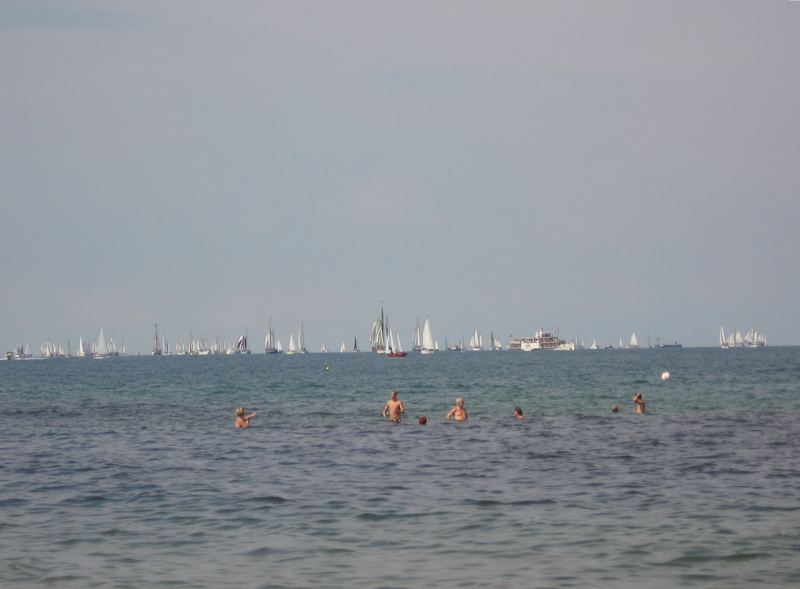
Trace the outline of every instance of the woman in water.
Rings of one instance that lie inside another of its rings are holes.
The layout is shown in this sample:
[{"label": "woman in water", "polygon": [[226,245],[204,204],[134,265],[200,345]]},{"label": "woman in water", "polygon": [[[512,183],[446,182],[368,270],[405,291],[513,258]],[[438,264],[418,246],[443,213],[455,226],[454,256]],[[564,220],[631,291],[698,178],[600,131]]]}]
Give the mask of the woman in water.
[{"label": "woman in water", "polygon": [[256,416],[255,412],[245,416],[243,407],[238,407],[236,413],[235,428],[245,428],[249,427],[251,419],[252,419]]}]

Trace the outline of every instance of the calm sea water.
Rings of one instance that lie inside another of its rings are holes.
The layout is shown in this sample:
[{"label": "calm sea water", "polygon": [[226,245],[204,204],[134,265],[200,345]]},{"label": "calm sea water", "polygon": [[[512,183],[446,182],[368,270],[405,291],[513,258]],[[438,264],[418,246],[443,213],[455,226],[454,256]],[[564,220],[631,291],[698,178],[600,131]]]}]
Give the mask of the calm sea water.
[{"label": "calm sea water", "polygon": [[[688,349],[557,353],[444,353],[393,360],[365,353],[288,356],[130,358],[0,362],[0,585],[78,587],[677,587],[797,587],[800,575],[800,347],[759,350]],[[391,387],[407,404],[407,419],[400,425],[386,424],[379,415]],[[467,424],[445,424],[444,417],[457,395],[465,397],[471,418]],[[250,430],[235,430],[233,411],[239,405],[259,413]],[[649,414],[632,415],[633,391],[643,392]],[[515,404],[524,408],[525,421],[510,417]],[[659,380],[663,369],[673,373],[669,384]],[[415,422],[421,413],[430,419],[424,428]]]}]

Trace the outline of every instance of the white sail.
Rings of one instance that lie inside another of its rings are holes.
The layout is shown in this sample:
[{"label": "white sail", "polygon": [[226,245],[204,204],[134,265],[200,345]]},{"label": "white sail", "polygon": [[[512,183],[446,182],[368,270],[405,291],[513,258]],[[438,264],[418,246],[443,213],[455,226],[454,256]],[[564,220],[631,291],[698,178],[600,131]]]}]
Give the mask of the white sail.
[{"label": "white sail", "polygon": [[396,351],[400,353],[403,353],[403,350],[400,339],[399,334],[397,334],[396,337]]},{"label": "white sail", "polygon": [[85,357],[86,355],[86,349],[84,341],[83,343],[82,335],[79,339],[78,349],[77,353],[78,357]]},{"label": "white sail", "polygon": [[726,348],[728,347],[726,338],[723,326],[720,326],[719,343],[721,348]]},{"label": "white sail", "polygon": [[412,343],[412,350],[419,350],[422,346],[421,333],[420,331],[419,320],[417,317],[415,324],[413,332]]},{"label": "white sail", "polygon": [[437,339],[434,344],[434,351],[439,351],[439,344]]},{"label": "white sail", "polygon": [[302,322],[298,334],[298,339],[297,346],[300,353],[306,353],[307,351],[305,346],[304,337],[304,330]]},{"label": "white sail", "polygon": [[634,331],[630,339],[629,346],[630,348],[635,349],[639,347],[639,344],[638,339],[635,333]]},{"label": "white sail", "polygon": [[340,348],[340,353],[345,353],[346,351],[346,347],[344,342],[342,342]]},{"label": "white sail", "polygon": [[296,354],[297,352],[294,341],[293,334],[290,333],[290,337],[288,346],[286,354]]},{"label": "white sail", "polygon": [[279,353],[283,352],[283,348],[280,339],[278,339],[276,343],[276,351]]},{"label": "white sail", "polygon": [[321,353],[327,353],[328,351],[327,347],[324,342],[323,342],[321,346]]},{"label": "white sail", "polygon": [[386,345],[385,352],[387,355],[392,353],[395,351],[393,335],[391,329],[389,329],[386,338]]},{"label": "white sail", "polygon": [[429,321],[426,317],[424,324],[422,336],[422,347],[420,351],[425,354],[431,353],[435,350],[435,346]]},{"label": "white sail", "polygon": [[624,345],[621,337],[620,336],[619,343],[619,348],[622,349],[624,348]]},{"label": "white sail", "polygon": [[99,356],[104,356],[109,354],[110,352],[106,339],[105,339],[103,327],[101,327],[98,338],[95,354]]}]

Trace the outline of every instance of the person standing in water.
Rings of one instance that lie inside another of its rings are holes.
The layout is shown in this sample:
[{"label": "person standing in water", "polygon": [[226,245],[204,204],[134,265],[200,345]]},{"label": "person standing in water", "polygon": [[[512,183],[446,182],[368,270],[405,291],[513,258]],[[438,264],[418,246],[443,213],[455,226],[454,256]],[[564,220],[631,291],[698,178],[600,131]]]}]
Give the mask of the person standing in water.
[{"label": "person standing in water", "polygon": [[251,419],[253,419],[256,415],[256,411],[250,414],[245,416],[243,407],[238,407],[236,413],[235,428],[245,428],[249,427]]},{"label": "person standing in water", "polygon": [[645,403],[640,392],[636,392],[633,397],[633,401],[635,405],[634,409],[634,413],[639,414],[645,414]]},{"label": "person standing in water", "polygon": [[469,418],[468,413],[465,407],[464,399],[462,397],[458,397],[455,402],[457,403],[454,408],[450,410],[446,417],[449,424],[454,417],[456,422],[460,422],[465,421]]},{"label": "person standing in water", "polygon": [[397,391],[393,390],[391,392],[390,398],[386,403],[381,414],[391,422],[400,422],[402,415],[405,411],[405,409],[403,401],[399,400]]}]

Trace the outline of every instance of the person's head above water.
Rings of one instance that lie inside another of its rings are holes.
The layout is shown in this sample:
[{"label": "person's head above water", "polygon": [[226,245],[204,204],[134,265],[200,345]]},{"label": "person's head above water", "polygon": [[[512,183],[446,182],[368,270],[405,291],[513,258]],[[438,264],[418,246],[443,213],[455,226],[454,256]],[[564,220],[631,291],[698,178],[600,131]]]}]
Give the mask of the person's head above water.
[{"label": "person's head above water", "polygon": [[523,417],[523,413],[521,408],[518,406],[516,407],[515,407],[513,411],[513,415],[518,418],[522,418]]},{"label": "person's head above water", "polygon": [[457,397],[455,401],[456,405],[458,406],[462,406],[464,405],[464,401],[463,397]]},{"label": "person's head above water", "polygon": [[241,417],[244,415],[244,409],[241,407],[240,407],[236,409],[236,416]]},{"label": "person's head above water", "polygon": [[394,400],[396,400],[398,395],[398,393],[396,390],[392,390],[390,393],[391,398]]},{"label": "person's head above water", "polygon": [[424,416],[419,416],[419,424],[422,425],[426,425],[427,421],[427,420],[426,416],[422,415]]},{"label": "person's head above water", "polygon": [[612,407],[611,409],[613,413],[618,413],[619,411],[619,407],[616,405],[612,405]]}]

